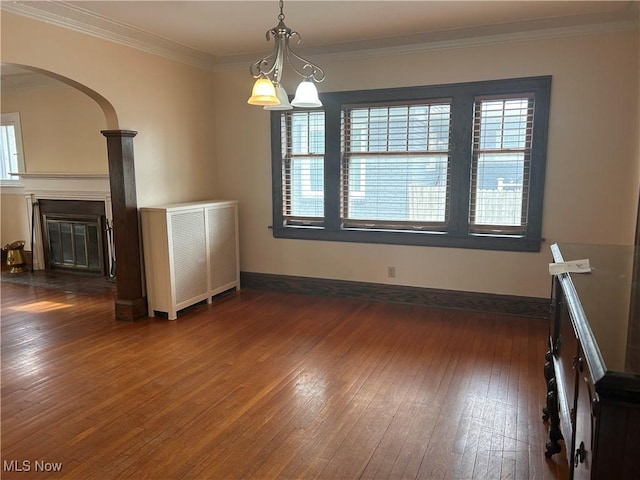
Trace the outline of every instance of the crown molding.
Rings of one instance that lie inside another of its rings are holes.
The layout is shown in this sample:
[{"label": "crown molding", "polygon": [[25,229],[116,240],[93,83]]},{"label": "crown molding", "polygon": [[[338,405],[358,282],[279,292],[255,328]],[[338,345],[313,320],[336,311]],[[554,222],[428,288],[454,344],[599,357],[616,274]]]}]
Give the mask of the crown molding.
[{"label": "crown molding", "polygon": [[[595,24],[567,27],[548,28],[516,32],[476,35],[465,38],[457,38],[440,40],[436,39],[424,40],[417,43],[386,47],[373,48],[359,51],[357,57],[383,56],[397,54],[407,54],[425,52],[435,50],[440,50],[511,43],[584,35],[608,33],[633,30],[638,28],[637,22],[631,21],[625,21],[615,23]],[[347,51],[343,52],[330,54],[332,59],[353,59],[352,52]]]},{"label": "crown molding", "polygon": [[216,57],[167,39],[100,16],[78,7],[59,1],[1,1],[0,8],[9,12],[96,37],[183,63],[202,68],[211,69],[216,63]]},{"label": "crown molding", "polygon": [[[627,11],[611,12],[607,14],[594,14],[559,17],[497,25],[492,25],[403,36],[373,39],[346,43],[303,48],[297,51],[302,55],[320,60],[345,60],[399,54],[407,54],[466,47],[510,43],[553,38],[634,30],[639,28],[640,18],[638,5],[635,1]],[[209,70],[226,70],[244,68],[265,52],[225,57],[211,55],[167,39],[97,15],[81,8],[59,1],[0,1],[0,9],[130,47],[179,62]]]},{"label": "crown molding", "polygon": [[[343,44],[301,48],[295,51],[306,58],[312,58],[316,61],[331,60],[354,60],[362,58],[386,56],[400,54],[412,54],[432,51],[483,46],[585,35],[632,31],[640,28],[639,1],[630,11],[605,14],[594,14],[566,17],[561,17],[497,25],[491,25],[410,35],[399,37],[391,37],[352,42]],[[237,56],[217,63],[213,70],[226,70],[244,68],[254,61],[259,54]]]}]

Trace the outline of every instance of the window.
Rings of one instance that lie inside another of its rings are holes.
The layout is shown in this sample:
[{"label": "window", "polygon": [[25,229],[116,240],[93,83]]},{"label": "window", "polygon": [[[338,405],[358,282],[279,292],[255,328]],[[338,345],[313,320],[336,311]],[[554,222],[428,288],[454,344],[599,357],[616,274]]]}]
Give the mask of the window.
[{"label": "window", "polygon": [[534,100],[533,95],[521,96],[511,98],[485,98],[476,99],[474,108],[473,152],[470,221],[471,232],[488,232],[525,234],[528,214],[528,199],[530,172]]},{"label": "window", "polygon": [[324,111],[296,111],[285,116],[281,125],[282,133],[282,147],[283,189],[285,193],[283,215],[288,225],[298,224],[309,225],[322,225],[324,215],[324,149],[325,145],[324,126]]},{"label": "window", "polygon": [[528,251],[539,251],[541,242],[542,207],[551,77],[529,78],[424,87],[326,93],[322,95],[323,109],[272,112],[272,165],[274,184],[273,236],[287,238]]},{"label": "window", "polygon": [[343,227],[402,229],[416,229],[427,228],[441,230],[446,225],[449,141],[450,105],[448,101],[435,101],[430,103],[405,104],[393,105],[346,106],[342,109],[341,220]]},{"label": "window", "polygon": [[0,181],[2,185],[12,185],[20,182],[20,178],[9,173],[24,173],[24,163],[22,151],[22,138],[21,134],[19,113],[7,113],[1,115],[0,136],[0,154],[1,158],[0,173]]}]

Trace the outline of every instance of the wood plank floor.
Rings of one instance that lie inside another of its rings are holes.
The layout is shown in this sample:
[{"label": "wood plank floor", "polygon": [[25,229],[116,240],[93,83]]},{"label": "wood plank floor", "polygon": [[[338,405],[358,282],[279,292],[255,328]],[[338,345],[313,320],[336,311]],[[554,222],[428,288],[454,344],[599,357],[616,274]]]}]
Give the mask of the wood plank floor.
[{"label": "wood plank floor", "polygon": [[[113,294],[91,295],[50,290],[46,288],[2,283],[2,478],[135,479],[342,479],[440,479],[559,479],[567,477],[567,466],[562,454],[546,461],[543,453],[547,430],[540,414],[545,393],[542,369],[547,323],[541,320],[479,314],[415,306],[245,290],[190,309],[174,322],[156,318],[127,324],[113,320]],[[15,466],[30,468],[28,472],[17,472]]]}]

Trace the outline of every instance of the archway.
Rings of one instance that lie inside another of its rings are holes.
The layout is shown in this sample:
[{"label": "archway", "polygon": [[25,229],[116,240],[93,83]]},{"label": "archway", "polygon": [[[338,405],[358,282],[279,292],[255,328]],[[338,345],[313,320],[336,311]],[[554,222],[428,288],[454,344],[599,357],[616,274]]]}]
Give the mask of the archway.
[{"label": "archway", "polygon": [[59,74],[30,65],[10,64],[57,80],[83,93],[96,102],[104,114],[107,128],[100,132],[106,137],[113,229],[114,249],[117,261],[115,313],[118,320],[131,320],[146,316],[146,301],[143,290],[138,215],[137,206],[134,161],[133,139],[137,132],[129,130],[120,130],[117,114],[112,104],[103,96],[94,90],[74,80]]}]

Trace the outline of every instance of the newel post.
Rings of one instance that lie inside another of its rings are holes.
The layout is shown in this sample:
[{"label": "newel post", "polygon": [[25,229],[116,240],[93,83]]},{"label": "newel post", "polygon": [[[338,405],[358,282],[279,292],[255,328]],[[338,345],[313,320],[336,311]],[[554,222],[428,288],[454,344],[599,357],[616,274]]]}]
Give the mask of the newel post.
[{"label": "newel post", "polygon": [[147,306],[143,291],[143,283],[141,261],[141,255],[134,161],[133,138],[138,132],[127,130],[105,130],[100,132],[107,138],[107,147],[112,207],[114,241],[115,245],[117,298],[115,302],[115,313],[117,319],[131,321],[147,315]]}]

